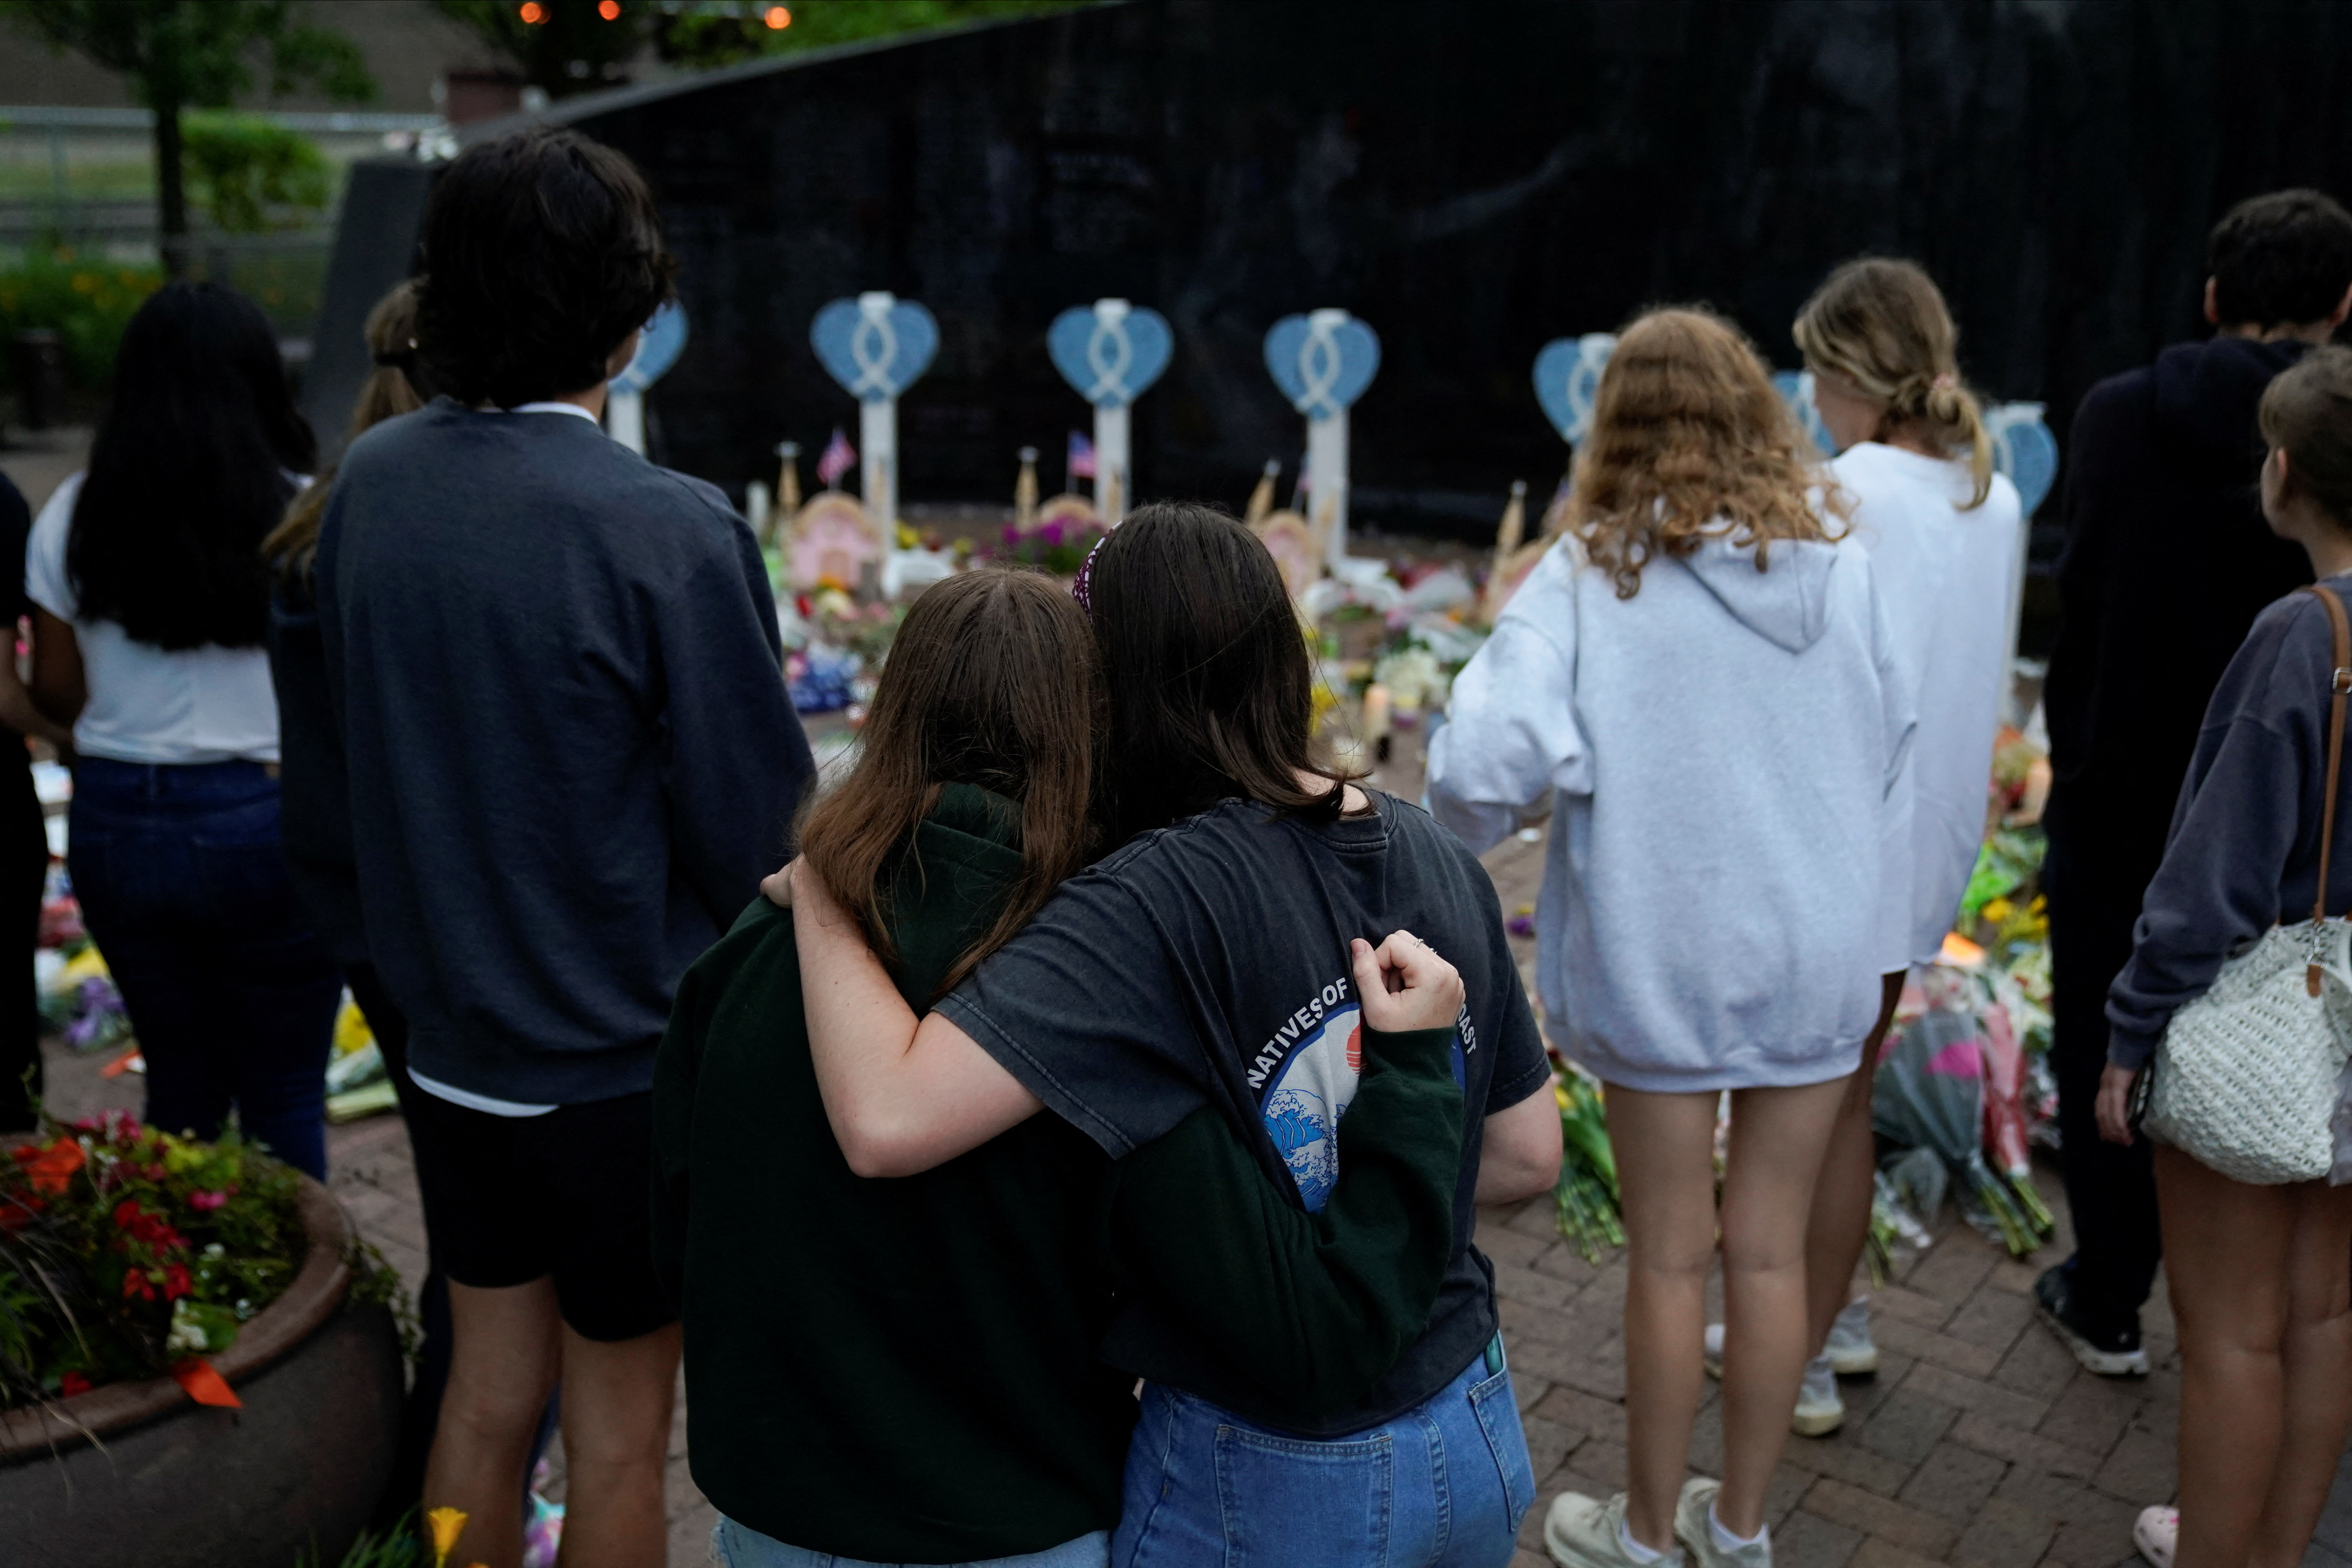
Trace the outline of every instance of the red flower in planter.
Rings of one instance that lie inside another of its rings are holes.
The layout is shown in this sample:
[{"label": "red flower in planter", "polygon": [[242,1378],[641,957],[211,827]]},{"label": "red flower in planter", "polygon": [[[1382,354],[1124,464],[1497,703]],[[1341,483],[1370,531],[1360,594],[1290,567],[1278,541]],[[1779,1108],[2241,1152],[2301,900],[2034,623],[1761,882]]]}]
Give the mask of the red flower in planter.
[{"label": "red flower in planter", "polygon": [[24,1146],[15,1151],[15,1156],[25,1167],[24,1174],[35,1191],[54,1197],[62,1196],[68,1191],[71,1176],[85,1166],[86,1156],[77,1142],[59,1139],[44,1147]]},{"label": "red flower in planter", "polygon": [[181,1264],[173,1263],[165,1266],[163,1292],[165,1301],[173,1301],[191,1294],[194,1286],[188,1268]]},{"label": "red flower in planter", "polygon": [[77,1370],[65,1373],[60,1379],[60,1395],[64,1397],[72,1397],[89,1391],[92,1385],[90,1380],[82,1373]]},{"label": "red flower in planter", "polygon": [[131,1269],[125,1272],[122,1287],[122,1296],[126,1301],[135,1297],[150,1301],[156,1301],[156,1291],[142,1270]]},{"label": "red flower in planter", "polygon": [[159,1249],[185,1247],[185,1240],[163,1218],[146,1212],[134,1198],[126,1198],[117,1205],[112,1212],[114,1223],[135,1239]]}]

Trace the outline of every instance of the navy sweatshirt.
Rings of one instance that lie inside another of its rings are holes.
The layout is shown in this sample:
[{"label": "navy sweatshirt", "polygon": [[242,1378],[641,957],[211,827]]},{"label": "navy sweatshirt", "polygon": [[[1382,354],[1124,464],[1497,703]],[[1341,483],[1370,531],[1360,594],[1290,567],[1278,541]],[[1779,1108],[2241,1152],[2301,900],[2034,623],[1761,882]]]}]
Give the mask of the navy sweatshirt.
[{"label": "navy sweatshirt", "polygon": [[2046,681],[2045,703],[2055,781],[2047,818],[2054,864],[2065,861],[2068,883],[2111,889],[2127,905],[2155,873],[2209,697],[2262,609],[2311,578],[2305,552],[2271,533],[2260,511],[2255,485],[2263,448],[2254,415],[2266,385],[2306,350],[2299,340],[2263,342],[2224,335],[2165,349],[2153,364],[2100,381],[2084,398],[2070,433],[2061,497],[2067,538],[2056,575],[2063,618]]},{"label": "navy sweatshirt", "polygon": [[772,598],[751,532],[714,487],[647,464],[585,420],[560,413],[476,413],[444,399],[369,431],[350,447],[325,508],[316,585],[330,694],[345,739],[353,841],[369,952],[411,1024],[410,1061],[415,1071],[478,1094],[522,1103],[583,1103],[646,1091],[677,981],[788,855],[792,814],[814,769],[785,690]]},{"label": "navy sweatshirt", "polygon": [[[2317,883],[2333,661],[2331,631],[2326,608],[2308,594],[2294,591],[2263,612],[2213,692],[2179,800],[2164,859],[2145,895],[2131,958],[2109,991],[2110,1063],[2136,1071],[2147,1062],[2176,1010],[2205,993],[2226,959],[2281,921],[2307,921]],[[2336,917],[2352,909],[2352,766],[2341,777],[2327,913]],[[2339,595],[2352,596],[2352,573],[2327,580]]]}]

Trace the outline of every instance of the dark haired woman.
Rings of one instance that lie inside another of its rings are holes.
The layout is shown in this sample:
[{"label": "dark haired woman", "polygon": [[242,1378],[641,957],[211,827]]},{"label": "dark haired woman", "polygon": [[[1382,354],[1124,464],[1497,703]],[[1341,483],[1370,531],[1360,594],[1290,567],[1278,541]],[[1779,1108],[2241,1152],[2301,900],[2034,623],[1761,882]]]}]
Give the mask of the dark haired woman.
[{"label": "dark haired woman", "polygon": [[[2179,1511],[2152,1507],[2138,1519],[2134,1538],[2157,1568],[2290,1568],[2304,1562],[2352,1427],[2352,1189],[2318,1180],[2256,1186],[2221,1173],[2186,1150],[2157,1140],[2154,1154],[2165,1263],[2182,1358]],[[2284,922],[2300,923],[2317,903],[2334,918],[2352,908],[2352,768],[2344,769],[2333,807],[2332,854],[2323,849],[2326,781],[2336,781],[2328,711],[2339,690],[2329,607],[2301,590],[2265,609],[2220,681],[2206,712],[2161,867],[2145,894],[2131,959],[2108,992],[2112,1040],[2095,1108],[2102,1137],[2119,1145],[2134,1142],[2127,1107],[2135,1079],[2152,1063],[2163,1079],[2166,1035],[2177,1013],[2209,991],[2225,964]],[[2258,410],[2267,454],[2261,471],[2261,507],[2273,531],[2305,550],[2321,592],[2352,599],[2352,350],[2321,346],[2269,382]]]},{"label": "dark haired woman", "polygon": [[342,981],[299,904],[281,854],[278,713],[264,649],[269,589],[259,549],[316,458],[312,434],[294,407],[273,332],[257,307],[230,290],[207,284],[171,284],[148,299],[128,325],[115,367],[115,392],[85,472],[65,480],[36,521],[26,554],[26,593],[36,606],[34,698],[55,721],[72,724],[78,760],[69,823],[69,866],[89,929],[108,962],[145,1054],[149,1121],[212,1138],[234,1108],[243,1133],[315,1177],[324,1176],[323,1073]]},{"label": "dark haired woman", "polygon": [[[1108,1161],[1094,1143],[1056,1117],[1035,1117],[957,1160],[903,1181],[861,1180],[835,1145],[805,1040],[803,993],[829,980],[799,966],[792,915],[761,898],[688,975],[664,1047],[656,1090],[660,1182],[656,1245],[688,1322],[690,1443],[697,1482],[723,1512],[719,1548],[736,1568],[819,1563],[998,1562],[1086,1568],[1107,1562],[1134,1403],[1129,1377],[1094,1357],[1112,1301],[1096,1259],[1096,1211]],[[1099,676],[1085,615],[1049,578],[992,570],[948,580],[917,600],[893,647],[852,774],[815,806],[802,833],[814,875],[844,896],[891,968],[906,1005],[928,1005],[1023,927],[1086,857]],[[1403,1301],[1433,1288],[1447,1248],[1399,1248],[1392,1228],[1402,1213],[1449,1214],[1462,1107],[1447,1050],[1461,990],[1442,965],[1407,954],[1416,990],[1391,997],[1366,946],[1356,966],[1373,977],[1380,1029],[1430,1025],[1425,1036],[1366,1033],[1367,1085],[1349,1124],[1351,1173],[1329,1209],[1333,1236],[1285,1198],[1219,1120],[1156,1144],[1193,1152],[1180,1168],[1148,1160],[1122,1174],[1143,1203],[1171,1197],[1188,1211],[1176,1228],[1249,1233],[1215,1294],[1217,1325],[1244,1355],[1297,1343],[1341,1349],[1287,1355],[1293,1367],[1346,1360],[1369,1341],[1379,1370],[1395,1352]],[[1265,1281],[1276,1258],[1295,1264],[1287,1291]]]},{"label": "dark haired woman", "polygon": [[1297,1567],[1384,1561],[1502,1564],[1532,1495],[1532,1475],[1501,1354],[1490,1270],[1470,1244],[1476,1198],[1501,1202],[1549,1188],[1557,1172],[1559,1128],[1545,1061],[1484,869],[1426,814],[1310,762],[1311,673],[1295,611],[1273,560],[1245,527],[1206,507],[1142,507],[1103,544],[1082,580],[1109,698],[1101,814],[1120,846],[1062,885],[1028,924],[919,1019],[806,862],[791,869],[799,946],[814,1061],[832,1127],[853,1171],[910,1176],[978,1147],[1047,1108],[1115,1159],[1136,1155],[1209,1106],[1309,1212],[1324,1208],[1341,1176],[1340,1118],[1360,1097],[1361,998],[1344,953],[1364,934],[1411,933],[1459,968],[1468,996],[1449,1044],[1469,1117],[1455,1159],[1452,1211],[1402,1228],[1399,1244],[1448,1230],[1421,1328],[1361,1379],[1336,1379],[1306,1408],[1223,1345],[1185,1284],[1217,1255],[1162,1247],[1123,1186],[1111,1207],[1123,1289],[1101,1355],[1147,1382],[1112,1560],[1121,1563],[1241,1552]]}]

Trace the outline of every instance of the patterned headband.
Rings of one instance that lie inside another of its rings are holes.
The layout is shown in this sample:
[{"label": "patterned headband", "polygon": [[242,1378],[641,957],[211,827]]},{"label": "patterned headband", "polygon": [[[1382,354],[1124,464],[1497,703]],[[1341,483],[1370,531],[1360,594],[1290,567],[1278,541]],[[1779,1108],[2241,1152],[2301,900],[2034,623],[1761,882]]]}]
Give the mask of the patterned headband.
[{"label": "patterned headband", "polygon": [[1089,551],[1074,580],[1071,591],[1074,598],[1081,609],[1091,615],[1091,578],[1097,558],[1108,537],[1107,533]]}]

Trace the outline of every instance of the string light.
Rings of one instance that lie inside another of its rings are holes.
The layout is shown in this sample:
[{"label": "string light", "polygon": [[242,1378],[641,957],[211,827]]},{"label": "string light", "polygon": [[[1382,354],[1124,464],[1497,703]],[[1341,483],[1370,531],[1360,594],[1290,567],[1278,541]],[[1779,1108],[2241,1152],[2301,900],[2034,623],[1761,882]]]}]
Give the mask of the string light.
[{"label": "string light", "polygon": [[540,25],[547,19],[547,10],[535,0],[526,0],[519,8],[520,19],[527,25]]},{"label": "string light", "polygon": [[783,5],[770,5],[763,13],[763,21],[770,29],[780,30],[789,26],[793,22],[792,12]]}]

